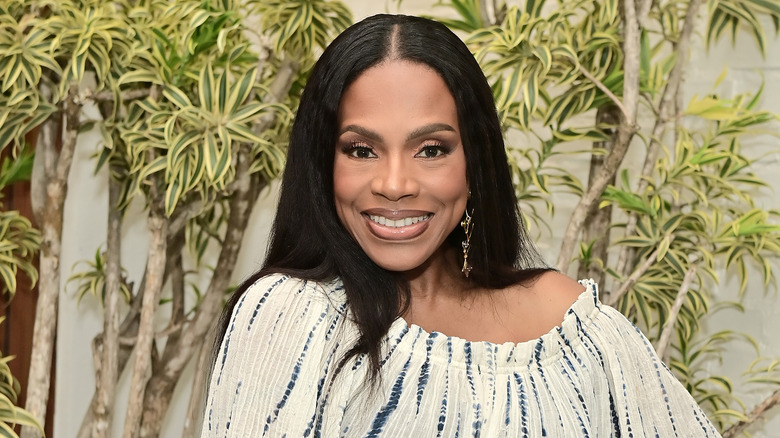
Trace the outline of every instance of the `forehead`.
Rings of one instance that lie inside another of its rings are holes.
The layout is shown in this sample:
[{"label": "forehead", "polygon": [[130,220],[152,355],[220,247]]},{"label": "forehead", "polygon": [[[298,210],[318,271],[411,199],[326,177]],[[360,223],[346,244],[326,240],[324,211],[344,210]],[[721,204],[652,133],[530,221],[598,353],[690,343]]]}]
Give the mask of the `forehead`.
[{"label": "forehead", "polygon": [[354,119],[365,119],[393,117],[404,119],[417,119],[421,122],[434,118],[445,119],[449,123],[457,123],[457,111],[454,99],[447,85],[438,73],[428,65],[402,60],[389,60],[381,63],[364,71],[348,86],[343,95],[339,107],[339,118],[342,125]]}]

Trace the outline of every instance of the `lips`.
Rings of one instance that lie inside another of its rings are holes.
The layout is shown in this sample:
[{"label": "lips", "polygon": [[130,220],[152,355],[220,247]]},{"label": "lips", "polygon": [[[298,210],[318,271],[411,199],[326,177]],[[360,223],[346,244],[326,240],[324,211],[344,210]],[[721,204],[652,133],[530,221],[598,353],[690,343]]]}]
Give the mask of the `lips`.
[{"label": "lips", "polygon": [[391,240],[404,240],[411,239],[418,236],[423,233],[429,224],[429,220],[433,217],[432,213],[416,210],[401,210],[371,209],[363,212],[368,227],[372,234],[382,239]]}]

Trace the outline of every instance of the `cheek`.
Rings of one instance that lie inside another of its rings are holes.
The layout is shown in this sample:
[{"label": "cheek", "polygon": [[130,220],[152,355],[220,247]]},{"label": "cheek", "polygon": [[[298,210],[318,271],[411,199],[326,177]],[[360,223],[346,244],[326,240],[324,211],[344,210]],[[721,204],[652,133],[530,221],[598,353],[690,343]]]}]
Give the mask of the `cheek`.
[{"label": "cheek", "polygon": [[333,187],[335,207],[339,217],[343,223],[344,217],[344,212],[349,206],[357,195],[356,190],[357,185],[352,176],[347,172],[346,172],[336,163],[334,167]]},{"label": "cheek", "polygon": [[462,200],[465,209],[465,202],[468,196],[468,183],[466,177],[466,168],[465,163],[453,166],[453,168],[440,178],[436,182],[438,192],[442,194],[442,197],[456,203]]}]

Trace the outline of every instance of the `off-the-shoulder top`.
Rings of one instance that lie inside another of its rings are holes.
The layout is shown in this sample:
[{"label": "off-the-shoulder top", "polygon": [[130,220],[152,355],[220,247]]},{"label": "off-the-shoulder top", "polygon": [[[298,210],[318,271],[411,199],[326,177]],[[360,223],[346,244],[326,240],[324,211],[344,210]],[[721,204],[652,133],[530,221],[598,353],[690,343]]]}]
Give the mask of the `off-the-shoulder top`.
[{"label": "off-the-shoulder top", "polygon": [[212,373],[201,437],[526,437],[715,437],[720,436],[691,396],[656,355],[652,346],[639,330],[619,312],[599,302],[596,283],[581,280],[586,289],[566,313],[561,324],[539,338],[520,343],[473,342],[422,329],[399,318],[391,325],[382,348],[381,381],[373,387],[366,382],[367,358],[359,355],[345,362],[341,360],[359,337],[340,281],[317,283],[277,274],[259,279],[241,298],[234,309]]}]

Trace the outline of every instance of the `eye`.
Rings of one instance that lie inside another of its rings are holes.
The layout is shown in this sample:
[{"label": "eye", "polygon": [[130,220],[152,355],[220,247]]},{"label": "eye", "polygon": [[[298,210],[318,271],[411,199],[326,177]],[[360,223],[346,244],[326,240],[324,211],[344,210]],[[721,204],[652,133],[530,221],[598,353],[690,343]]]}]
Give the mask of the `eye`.
[{"label": "eye", "polygon": [[375,158],[377,157],[373,149],[373,148],[361,143],[351,143],[342,148],[342,152],[349,156],[353,158],[360,159],[364,159]]},{"label": "eye", "polygon": [[449,149],[443,145],[439,144],[425,144],[415,156],[423,158],[436,158],[445,155],[449,153]]}]

